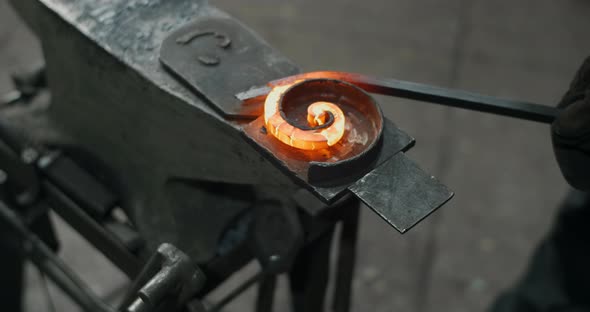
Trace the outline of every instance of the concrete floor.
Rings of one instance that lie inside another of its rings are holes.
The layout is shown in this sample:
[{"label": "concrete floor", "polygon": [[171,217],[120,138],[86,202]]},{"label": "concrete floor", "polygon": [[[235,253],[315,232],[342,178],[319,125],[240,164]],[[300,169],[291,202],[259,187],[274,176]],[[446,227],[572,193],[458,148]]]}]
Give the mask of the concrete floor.
[{"label": "concrete floor", "polygon": [[[396,99],[379,98],[387,116],[416,138],[417,146],[408,154],[453,189],[457,194],[450,203],[405,235],[399,235],[367,209],[363,212],[357,273],[354,285],[353,311],[484,311],[498,292],[510,286],[520,275],[534,246],[548,229],[557,205],[567,189],[553,158],[548,126],[539,124]],[[388,0],[307,0],[281,1],[259,0],[239,1],[220,0],[211,2],[227,11],[257,31],[272,44],[307,70],[329,69],[358,72],[470,90],[491,95],[521,99],[552,105],[558,101],[583,58],[589,54],[590,2],[582,0],[495,0]],[[0,0],[0,93],[10,88],[7,74],[39,57],[36,44],[4,1]],[[60,226],[65,248],[63,255],[91,284],[98,293],[107,296],[111,287],[125,284],[122,276],[101,257],[89,256],[89,247],[66,227]],[[31,271],[29,275],[28,311],[45,311],[45,300],[37,276]],[[58,311],[73,311],[72,305],[52,287],[51,292]],[[227,310],[242,311],[252,298],[251,292]],[[285,306],[285,294],[279,296],[278,305]]]}]

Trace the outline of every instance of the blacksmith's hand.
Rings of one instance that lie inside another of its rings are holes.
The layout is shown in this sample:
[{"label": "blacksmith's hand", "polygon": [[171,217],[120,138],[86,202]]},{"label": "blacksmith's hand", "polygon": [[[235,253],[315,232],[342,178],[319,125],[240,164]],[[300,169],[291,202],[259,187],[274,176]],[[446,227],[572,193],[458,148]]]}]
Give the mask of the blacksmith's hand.
[{"label": "blacksmith's hand", "polygon": [[551,127],[553,145],[556,157],[561,170],[568,183],[575,188],[584,191],[590,191],[590,57],[588,57],[578,71],[571,84],[569,89],[563,97],[558,107],[563,110]]}]

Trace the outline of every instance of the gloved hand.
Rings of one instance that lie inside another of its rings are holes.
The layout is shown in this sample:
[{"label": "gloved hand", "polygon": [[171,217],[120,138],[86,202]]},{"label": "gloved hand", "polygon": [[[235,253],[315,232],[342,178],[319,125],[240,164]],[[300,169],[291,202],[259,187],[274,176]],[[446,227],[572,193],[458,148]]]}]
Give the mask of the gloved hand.
[{"label": "gloved hand", "polygon": [[590,191],[590,57],[588,57],[578,71],[571,84],[569,89],[564,96],[558,106],[563,111],[552,125],[551,130],[554,149],[558,163],[565,178],[571,186],[577,189],[585,191]]}]

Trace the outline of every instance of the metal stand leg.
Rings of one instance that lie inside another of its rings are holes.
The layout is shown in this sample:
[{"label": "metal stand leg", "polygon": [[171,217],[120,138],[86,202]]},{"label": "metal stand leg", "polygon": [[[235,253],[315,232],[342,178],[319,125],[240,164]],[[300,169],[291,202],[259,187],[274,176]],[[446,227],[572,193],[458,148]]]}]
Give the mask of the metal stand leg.
[{"label": "metal stand leg", "polygon": [[258,288],[258,292],[256,304],[256,312],[272,312],[273,308],[274,299],[276,284],[277,275],[268,275],[263,278],[259,284]]},{"label": "metal stand leg", "polygon": [[298,312],[322,312],[328,283],[331,245],[334,229],[332,228],[316,240],[304,248],[298,256],[289,274],[292,298],[293,311]]},{"label": "metal stand leg", "polygon": [[[0,249],[3,250],[3,255],[0,259],[0,301],[2,304],[2,310],[5,311],[18,312],[22,311],[23,276],[24,260],[22,252],[18,245],[20,242],[14,239],[14,235],[6,230],[0,230]],[[4,222],[0,220],[0,229],[6,229],[7,227]]]},{"label": "metal stand leg", "polygon": [[333,312],[346,312],[350,311],[350,305],[352,294],[352,287],[356,258],[356,249],[358,233],[360,202],[356,199],[351,201],[344,208],[347,212],[342,221],[342,225],[339,245],[337,274],[333,302]]}]

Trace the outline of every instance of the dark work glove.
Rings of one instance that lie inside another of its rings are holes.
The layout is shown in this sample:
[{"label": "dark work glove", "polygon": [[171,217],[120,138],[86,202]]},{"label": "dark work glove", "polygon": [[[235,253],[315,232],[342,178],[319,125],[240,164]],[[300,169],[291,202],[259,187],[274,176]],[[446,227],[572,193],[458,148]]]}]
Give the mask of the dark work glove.
[{"label": "dark work glove", "polygon": [[557,107],[563,110],[552,126],[552,139],[555,153],[558,163],[565,178],[572,187],[585,191],[590,191],[590,57],[588,57],[578,71],[567,92]]}]

